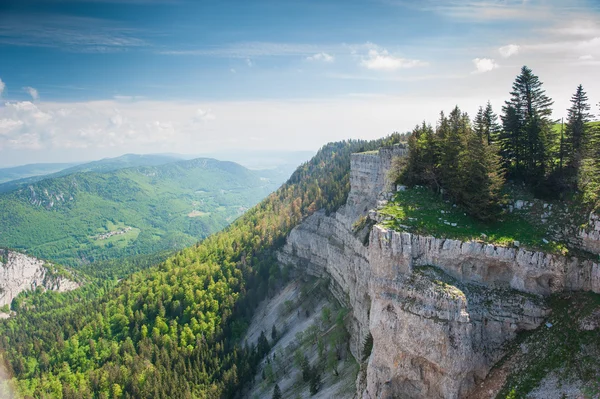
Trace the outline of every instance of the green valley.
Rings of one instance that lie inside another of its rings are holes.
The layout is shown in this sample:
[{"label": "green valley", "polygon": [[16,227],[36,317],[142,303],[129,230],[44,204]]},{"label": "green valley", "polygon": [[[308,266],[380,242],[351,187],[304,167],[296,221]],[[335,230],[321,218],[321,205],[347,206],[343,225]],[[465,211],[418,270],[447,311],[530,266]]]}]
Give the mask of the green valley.
[{"label": "green valley", "polygon": [[67,265],[78,265],[96,261],[184,248],[221,229],[276,188],[279,182],[266,178],[237,164],[205,158],[160,165],[128,168],[107,172],[81,172],[40,181],[0,195],[0,245],[20,250]]}]

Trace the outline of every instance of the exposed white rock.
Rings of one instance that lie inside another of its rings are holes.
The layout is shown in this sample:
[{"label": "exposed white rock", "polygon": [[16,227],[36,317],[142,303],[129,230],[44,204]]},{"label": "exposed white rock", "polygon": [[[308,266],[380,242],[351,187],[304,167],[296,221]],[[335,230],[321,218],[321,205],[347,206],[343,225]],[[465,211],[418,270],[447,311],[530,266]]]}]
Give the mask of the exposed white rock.
[{"label": "exposed white rock", "polygon": [[600,216],[593,212],[589,216],[587,227],[579,230],[578,238],[582,240],[581,246],[586,250],[600,255]]},{"label": "exposed white rock", "polygon": [[21,292],[27,290],[35,290],[39,285],[48,290],[52,290],[62,292],[72,290],[79,287],[79,283],[70,280],[63,277],[52,275],[45,266],[45,262],[41,260],[18,252],[0,249],[0,307],[6,305],[10,305],[13,299]]}]

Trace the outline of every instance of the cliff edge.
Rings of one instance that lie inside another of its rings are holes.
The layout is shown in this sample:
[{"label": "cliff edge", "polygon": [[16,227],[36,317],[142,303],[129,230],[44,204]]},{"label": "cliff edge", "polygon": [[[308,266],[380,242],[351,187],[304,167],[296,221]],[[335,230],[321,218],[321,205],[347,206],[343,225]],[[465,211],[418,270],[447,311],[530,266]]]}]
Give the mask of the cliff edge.
[{"label": "cliff edge", "polygon": [[[339,302],[353,311],[347,326],[350,333],[350,349],[356,359],[366,358],[357,381],[357,396],[364,398],[465,398],[488,374],[494,365],[505,355],[507,343],[514,339],[519,331],[536,329],[551,313],[545,297],[556,292],[579,290],[600,293],[600,267],[598,262],[519,248],[508,248],[472,241],[466,242],[390,230],[376,224],[378,206],[391,196],[387,175],[393,157],[406,155],[406,148],[397,146],[380,149],[377,153],[352,154],[350,176],[351,188],[346,205],[329,216],[319,211],[293,229],[278,257],[280,262],[312,275],[328,277],[331,282],[330,288]],[[369,354],[364,343],[372,337],[373,346]]]}]

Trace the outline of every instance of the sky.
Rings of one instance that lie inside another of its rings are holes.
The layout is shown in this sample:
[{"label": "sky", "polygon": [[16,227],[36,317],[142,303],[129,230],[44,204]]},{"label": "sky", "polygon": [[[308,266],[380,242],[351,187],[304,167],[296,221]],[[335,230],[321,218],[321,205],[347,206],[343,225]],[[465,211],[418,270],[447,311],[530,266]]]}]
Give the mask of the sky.
[{"label": "sky", "polygon": [[178,153],[193,154],[231,150],[316,150],[331,140],[380,138],[395,131],[405,132],[424,120],[434,124],[441,110],[448,111],[457,105],[472,115],[489,100],[498,114],[522,65],[527,65],[540,77],[549,96],[554,99],[554,119],[564,117],[576,85],[583,84],[596,115],[600,114],[600,30],[600,0],[218,0],[1,0],[0,5],[0,166],[42,162],[80,161],[130,153]]}]

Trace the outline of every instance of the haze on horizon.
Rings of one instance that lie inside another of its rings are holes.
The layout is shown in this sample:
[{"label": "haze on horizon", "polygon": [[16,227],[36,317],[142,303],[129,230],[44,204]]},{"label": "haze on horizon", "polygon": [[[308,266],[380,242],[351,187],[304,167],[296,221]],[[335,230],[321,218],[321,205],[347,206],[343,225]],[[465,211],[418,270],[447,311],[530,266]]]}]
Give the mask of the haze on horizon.
[{"label": "haze on horizon", "polygon": [[228,151],[275,150],[315,150],[327,142],[350,138],[374,139],[396,131],[407,131],[423,120],[434,124],[440,111],[458,105],[472,116],[489,99],[498,113],[522,65],[528,65],[540,77],[549,96],[555,101],[553,118],[565,116],[570,97],[581,82],[594,105],[600,101],[600,3],[594,0],[474,0],[467,2],[448,0],[281,1],[271,0],[217,2],[180,0],[10,0],[0,3],[0,167],[26,163],[82,161],[130,153],[180,153],[193,154]]}]

